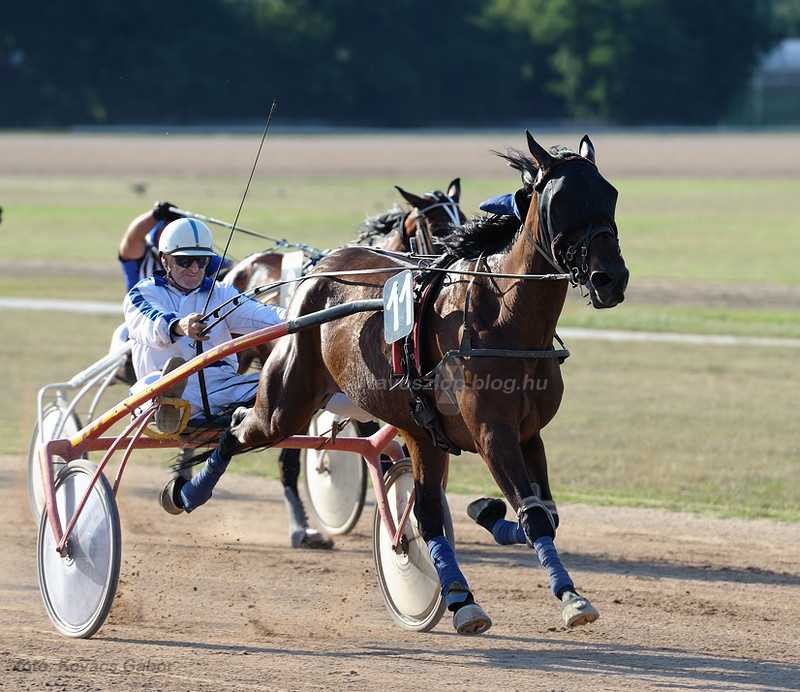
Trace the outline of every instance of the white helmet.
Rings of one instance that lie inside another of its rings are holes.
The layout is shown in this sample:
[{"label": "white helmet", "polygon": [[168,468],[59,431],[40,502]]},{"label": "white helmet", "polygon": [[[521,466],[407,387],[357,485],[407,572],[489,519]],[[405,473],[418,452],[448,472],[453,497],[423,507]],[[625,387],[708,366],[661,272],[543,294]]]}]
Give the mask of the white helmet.
[{"label": "white helmet", "polygon": [[180,218],[168,224],[164,229],[160,237],[158,246],[159,252],[171,255],[198,256],[210,256],[214,255],[212,235],[209,229],[203,222],[188,218]]}]

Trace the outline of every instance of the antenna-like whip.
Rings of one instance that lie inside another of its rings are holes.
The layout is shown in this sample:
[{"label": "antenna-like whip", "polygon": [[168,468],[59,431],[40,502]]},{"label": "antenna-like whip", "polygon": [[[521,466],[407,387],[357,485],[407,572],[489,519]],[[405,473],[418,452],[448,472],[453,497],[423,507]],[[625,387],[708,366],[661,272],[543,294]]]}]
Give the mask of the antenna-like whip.
[{"label": "antenna-like whip", "polygon": [[[220,263],[215,274],[214,281],[217,281],[230,245],[233,234],[237,226],[238,220],[251,184],[260,156],[270,125],[276,105],[276,101],[273,101],[265,126],[257,152],[244,193],[228,236]],[[203,310],[204,314],[208,308],[213,290],[214,286],[213,282]]]},{"label": "antenna-like whip", "polygon": [[[254,175],[255,171],[272,118],[276,105],[276,101],[273,101],[265,126],[258,149],[250,174],[247,184],[238,209],[235,219],[228,236],[221,260],[216,272],[206,300],[203,311],[204,315],[208,309],[215,284],[218,279],[223,263],[228,251],[229,246]],[[204,413],[210,423],[212,419],[203,370],[198,370],[198,377]],[[198,355],[202,354],[202,342],[198,339],[195,343],[195,348]]]}]

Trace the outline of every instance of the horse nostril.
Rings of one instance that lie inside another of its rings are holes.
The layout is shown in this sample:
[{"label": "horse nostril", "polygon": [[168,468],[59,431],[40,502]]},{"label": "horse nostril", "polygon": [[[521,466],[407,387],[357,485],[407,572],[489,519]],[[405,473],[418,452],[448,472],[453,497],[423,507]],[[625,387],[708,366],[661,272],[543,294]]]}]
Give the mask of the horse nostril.
[{"label": "horse nostril", "polygon": [[607,288],[611,285],[612,281],[608,274],[604,272],[597,271],[591,273],[590,279],[593,286],[597,289]]}]

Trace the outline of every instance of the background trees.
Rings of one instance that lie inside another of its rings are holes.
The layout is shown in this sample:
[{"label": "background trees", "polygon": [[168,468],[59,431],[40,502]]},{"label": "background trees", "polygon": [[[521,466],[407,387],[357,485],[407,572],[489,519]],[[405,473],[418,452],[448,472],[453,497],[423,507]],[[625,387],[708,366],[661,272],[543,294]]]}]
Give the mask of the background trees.
[{"label": "background trees", "polygon": [[389,2],[338,0],[135,0],[120,3],[86,0],[80,3],[16,3],[6,0],[0,34],[0,127],[56,127],[78,124],[201,124],[261,122],[273,99],[279,102],[278,120],[299,124],[405,127],[505,126],[524,122],[587,119],[614,124],[712,124],[720,121],[744,87],[760,53],[800,25],[797,0],[489,0],[393,0]]}]

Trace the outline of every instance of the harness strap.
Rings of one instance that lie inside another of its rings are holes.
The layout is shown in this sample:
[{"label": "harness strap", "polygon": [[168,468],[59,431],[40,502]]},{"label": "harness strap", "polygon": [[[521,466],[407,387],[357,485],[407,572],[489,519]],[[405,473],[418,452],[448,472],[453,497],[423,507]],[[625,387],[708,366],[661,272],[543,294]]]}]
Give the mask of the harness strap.
[{"label": "harness strap", "polygon": [[[404,378],[411,395],[410,405],[412,416],[416,423],[428,433],[435,445],[453,455],[459,455],[462,450],[451,442],[445,432],[434,406],[424,394],[420,385],[419,356],[419,329],[422,317],[431,299],[435,294],[434,288],[443,280],[444,274],[434,271],[424,271],[417,281],[414,289],[415,299],[415,324],[411,334],[402,340],[401,361]],[[445,254],[435,263],[434,268],[445,267],[455,261],[455,256]]]},{"label": "harness strap", "polygon": [[[565,359],[570,355],[569,349],[527,350],[488,349],[481,348],[480,349],[456,350],[452,350],[448,351],[443,355],[442,360],[455,357],[459,358],[466,357],[510,357],[530,359],[546,359],[550,358]],[[437,369],[433,369],[432,374]]]},{"label": "harness strap", "polygon": [[458,455],[462,450],[453,444],[446,435],[436,410],[423,391],[433,389],[432,383],[437,373],[450,358],[487,357],[506,357],[539,359],[556,358],[562,363],[570,354],[556,333],[555,337],[562,349],[529,350],[493,349],[487,348],[473,349],[470,341],[468,323],[469,299],[481,257],[476,262],[476,269],[467,288],[464,312],[464,327],[459,349],[446,352],[434,369],[422,378],[419,368],[419,352],[420,326],[424,313],[444,274],[440,271],[457,259],[445,254],[434,265],[423,272],[415,282],[415,323],[411,333],[404,339],[399,340],[393,344],[393,371],[398,376],[402,370],[402,381],[406,383],[411,394],[410,408],[415,422],[426,431],[436,445],[453,455]]},{"label": "harness strap", "polygon": [[[483,257],[482,253],[478,258],[475,265],[475,272],[466,288],[462,337],[458,350],[451,350],[445,353],[440,362],[426,377],[433,376],[449,358],[456,358],[478,356],[531,358],[536,359],[557,358],[561,364],[571,354],[564,346],[563,341],[555,334],[556,339],[563,349],[534,350],[486,349],[487,348],[476,349],[472,348],[469,333],[468,318],[471,292],[477,272]],[[525,229],[527,236],[536,247],[536,243]],[[487,263],[487,273],[491,273],[490,268]]]}]

